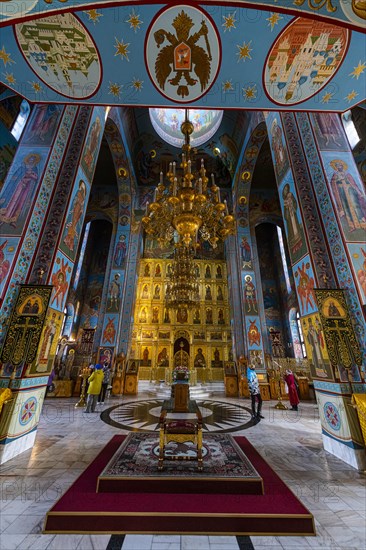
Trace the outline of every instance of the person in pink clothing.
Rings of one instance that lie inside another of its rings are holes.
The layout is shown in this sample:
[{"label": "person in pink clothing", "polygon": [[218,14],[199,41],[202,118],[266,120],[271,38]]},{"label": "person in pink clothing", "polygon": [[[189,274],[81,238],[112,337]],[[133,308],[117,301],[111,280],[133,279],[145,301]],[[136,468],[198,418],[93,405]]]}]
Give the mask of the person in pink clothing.
[{"label": "person in pink clothing", "polygon": [[287,369],[285,374],[284,379],[288,387],[288,391],[289,399],[292,409],[293,410],[297,411],[298,409],[299,399],[297,390],[295,377],[291,370]]}]

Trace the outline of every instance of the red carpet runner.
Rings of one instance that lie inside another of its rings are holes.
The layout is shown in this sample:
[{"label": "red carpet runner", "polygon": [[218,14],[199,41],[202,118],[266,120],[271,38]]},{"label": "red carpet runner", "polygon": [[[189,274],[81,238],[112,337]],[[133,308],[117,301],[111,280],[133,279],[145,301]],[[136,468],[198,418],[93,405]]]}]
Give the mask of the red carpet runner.
[{"label": "red carpet runner", "polygon": [[235,437],[236,441],[263,479],[264,485],[264,495],[219,494],[211,493],[188,493],[180,494],[164,493],[164,481],[160,492],[152,493],[96,493],[97,477],[119,447],[125,436],[115,436],[47,514],[44,533],[89,533],[124,534],[128,533],[153,534],[161,534],[264,535],[315,535],[313,517],[247,440],[243,437]]}]

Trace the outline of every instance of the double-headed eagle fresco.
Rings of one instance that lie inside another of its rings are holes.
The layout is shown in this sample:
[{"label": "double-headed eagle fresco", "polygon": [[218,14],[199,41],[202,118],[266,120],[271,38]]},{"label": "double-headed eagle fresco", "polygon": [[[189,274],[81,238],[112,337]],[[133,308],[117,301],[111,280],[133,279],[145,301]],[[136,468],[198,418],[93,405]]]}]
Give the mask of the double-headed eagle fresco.
[{"label": "double-headed eagle fresco", "polygon": [[[208,28],[204,20],[202,21],[200,29],[197,33],[190,35],[190,31],[194,25],[193,20],[182,10],[174,19],[172,25],[176,31],[176,36],[163,29],[157,30],[154,34],[154,38],[158,48],[167,40],[170,43],[164,47],[158,55],[155,64],[155,74],[160,87],[164,90],[167,79],[172,72],[175,72],[175,76],[167,81],[173,86],[177,86],[177,94],[183,98],[189,95],[189,90],[188,86],[193,86],[199,81],[201,85],[201,93],[206,89],[210,76],[212,56],[208,36]],[[206,45],[207,52],[201,47],[196,44],[202,36]],[[192,71],[198,78],[198,80],[191,75]],[[186,84],[180,83],[185,81]]]}]

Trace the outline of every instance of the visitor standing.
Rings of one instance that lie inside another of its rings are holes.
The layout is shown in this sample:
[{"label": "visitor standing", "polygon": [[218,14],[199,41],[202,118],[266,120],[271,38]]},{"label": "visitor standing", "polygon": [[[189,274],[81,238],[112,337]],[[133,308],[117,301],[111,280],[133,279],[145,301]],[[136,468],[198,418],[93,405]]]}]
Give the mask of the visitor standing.
[{"label": "visitor standing", "polygon": [[[251,397],[252,419],[258,422],[259,421],[264,418],[261,414],[262,404],[262,398],[260,392],[259,383],[257,375],[255,371],[255,364],[250,364],[247,370],[247,376],[249,389]],[[258,404],[256,409],[256,403]]]},{"label": "visitor standing", "polygon": [[106,394],[108,387],[110,383],[111,376],[111,372],[108,363],[105,362],[102,369],[103,373],[103,378],[101,390],[99,396],[98,404],[104,404]]},{"label": "visitor standing", "polygon": [[96,364],[94,371],[88,379],[89,384],[87,392],[88,392],[87,404],[85,412],[87,413],[94,412],[96,407],[98,397],[101,391],[102,384],[104,376],[101,364]]},{"label": "visitor standing", "polygon": [[296,381],[295,377],[293,373],[290,369],[287,369],[285,374],[284,379],[288,387],[288,391],[289,399],[292,409],[293,410],[297,411],[298,409],[299,399],[297,390],[296,385]]}]

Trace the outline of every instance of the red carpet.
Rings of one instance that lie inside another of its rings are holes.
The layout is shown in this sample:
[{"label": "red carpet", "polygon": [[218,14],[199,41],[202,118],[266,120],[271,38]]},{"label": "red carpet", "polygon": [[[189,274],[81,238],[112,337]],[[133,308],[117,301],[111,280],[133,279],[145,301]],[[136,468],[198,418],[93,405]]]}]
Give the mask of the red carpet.
[{"label": "red carpet", "polygon": [[119,447],[125,436],[115,436],[47,514],[44,533],[93,533],[122,534],[129,533],[154,534],[159,533],[168,534],[291,535],[315,535],[313,517],[264,460],[245,437],[236,437],[235,440],[264,480],[264,495],[253,495],[202,493],[173,494],[160,492],[154,493],[96,493],[97,478]]}]

